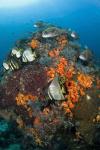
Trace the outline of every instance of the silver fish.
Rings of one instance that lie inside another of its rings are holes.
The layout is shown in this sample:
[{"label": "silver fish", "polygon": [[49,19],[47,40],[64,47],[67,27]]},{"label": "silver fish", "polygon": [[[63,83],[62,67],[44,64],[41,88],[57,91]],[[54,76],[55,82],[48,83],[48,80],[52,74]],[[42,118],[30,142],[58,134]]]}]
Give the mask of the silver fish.
[{"label": "silver fish", "polygon": [[31,48],[26,48],[28,49],[24,50],[22,57],[22,62],[30,62],[34,61],[36,57],[36,53],[34,52],[32,52]]},{"label": "silver fish", "polygon": [[84,50],[83,52],[81,52],[79,56],[80,60],[84,61],[88,61],[87,62],[91,60],[93,55],[91,51],[88,49]]},{"label": "silver fish", "polygon": [[3,66],[5,70],[16,70],[20,68],[20,66],[19,62],[12,58],[7,61],[3,62]]},{"label": "silver fish", "polygon": [[48,24],[42,21],[39,21],[37,22],[33,25],[35,28],[42,28],[46,26]]},{"label": "silver fish", "polygon": [[74,31],[71,32],[71,37],[75,40],[79,39],[79,38],[78,34]]},{"label": "silver fish", "polygon": [[58,36],[66,32],[65,31],[65,30],[55,27],[50,27],[46,29],[42,32],[42,37],[45,38],[49,38]]},{"label": "silver fish", "polygon": [[11,52],[11,55],[17,57],[15,58],[20,58],[22,55],[22,51],[24,50],[17,48],[13,48]]},{"label": "silver fish", "polygon": [[51,100],[54,100],[52,99],[57,100],[64,100],[64,96],[61,89],[60,85],[58,81],[58,80],[57,76],[56,79],[55,77],[49,86],[48,89],[48,95]]}]

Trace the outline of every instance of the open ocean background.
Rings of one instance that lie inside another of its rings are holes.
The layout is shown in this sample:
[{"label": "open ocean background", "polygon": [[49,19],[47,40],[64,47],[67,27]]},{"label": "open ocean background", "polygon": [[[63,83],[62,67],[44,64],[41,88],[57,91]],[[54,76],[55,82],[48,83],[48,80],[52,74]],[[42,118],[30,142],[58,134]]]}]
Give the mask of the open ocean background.
[{"label": "open ocean background", "polygon": [[[91,49],[92,49],[95,55],[96,60],[99,60],[100,56],[100,0],[29,0],[30,3],[26,5],[24,5],[24,0],[23,1],[23,5],[22,6],[18,6],[12,5],[12,7],[8,6],[10,7],[5,6],[10,4],[5,3],[7,4],[4,6],[2,6],[2,0],[0,0],[1,1],[0,6],[0,64],[4,60],[7,54],[14,45],[14,44],[16,40],[30,36],[31,32],[34,31],[33,25],[35,21],[41,20],[60,26],[65,28],[67,27],[71,28],[77,32],[80,36],[80,42],[83,46],[86,45]],[[13,0],[13,4],[14,2],[18,0]]]}]

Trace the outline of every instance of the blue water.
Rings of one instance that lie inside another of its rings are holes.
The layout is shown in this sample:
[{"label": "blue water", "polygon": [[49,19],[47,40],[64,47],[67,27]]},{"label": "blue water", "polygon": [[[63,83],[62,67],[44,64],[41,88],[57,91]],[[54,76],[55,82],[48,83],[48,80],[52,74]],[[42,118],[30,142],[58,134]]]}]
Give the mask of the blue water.
[{"label": "blue water", "polygon": [[20,7],[0,7],[0,61],[2,62],[11,48],[12,48],[16,40],[26,37],[30,36],[30,32],[34,31],[33,25],[35,21],[41,20],[55,24],[64,27],[69,27],[78,32],[80,36],[80,41],[84,47],[84,45],[86,45],[94,51],[96,58],[100,59],[100,0],[36,0],[38,1],[34,0],[32,1],[34,2],[29,5],[24,6]]}]

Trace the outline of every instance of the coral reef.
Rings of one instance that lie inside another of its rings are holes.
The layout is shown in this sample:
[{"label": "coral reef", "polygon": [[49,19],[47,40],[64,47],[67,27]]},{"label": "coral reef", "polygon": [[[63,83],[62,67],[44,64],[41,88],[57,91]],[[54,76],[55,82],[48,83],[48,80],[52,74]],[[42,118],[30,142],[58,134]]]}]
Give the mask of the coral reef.
[{"label": "coral reef", "polygon": [[93,77],[89,76],[91,75],[80,74],[79,72],[78,79],[80,85],[81,85],[85,88],[91,88],[92,86],[93,81]]},{"label": "coral reef", "polygon": [[26,106],[28,101],[28,100],[35,101],[33,100],[37,99],[37,97],[30,94],[25,95],[21,93],[18,93],[17,97],[16,98],[16,102],[18,106],[21,105],[25,107],[28,107]]},{"label": "coral reef", "polygon": [[29,44],[29,46],[33,49],[40,47],[39,46],[39,41],[34,39],[32,39],[32,40]]},{"label": "coral reef", "polygon": [[[46,150],[44,149],[53,150],[65,149],[72,150],[76,150],[80,149],[87,150],[91,149],[95,150],[99,150],[100,142],[98,138],[100,135],[100,80],[99,71],[88,59],[88,64],[85,64],[78,59],[81,53],[81,46],[75,41],[78,39],[77,34],[71,31],[52,26],[47,26],[40,29],[33,33],[32,37],[24,40],[20,40],[16,43],[16,47],[13,48],[7,58],[6,65],[4,60],[4,66],[0,83],[0,148],[5,149],[38,150]],[[20,66],[16,68],[18,64]],[[14,137],[15,141],[12,141]],[[29,57],[26,55],[29,54]],[[9,66],[9,69],[6,68]],[[4,144],[4,140],[6,141]]]},{"label": "coral reef", "polygon": [[50,57],[49,58],[47,54],[44,54],[41,58],[40,56],[39,62],[41,65],[49,67],[47,66],[50,66],[52,63],[52,59]]}]

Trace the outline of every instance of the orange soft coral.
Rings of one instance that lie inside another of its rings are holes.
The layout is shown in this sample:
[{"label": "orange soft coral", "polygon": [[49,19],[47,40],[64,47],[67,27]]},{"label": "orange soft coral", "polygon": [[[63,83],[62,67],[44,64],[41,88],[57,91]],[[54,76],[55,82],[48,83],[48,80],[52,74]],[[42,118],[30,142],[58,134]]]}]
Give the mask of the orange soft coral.
[{"label": "orange soft coral", "polygon": [[57,72],[60,76],[64,76],[65,74],[65,70],[63,69],[65,69],[63,64],[58,64],[57,67]]},{"label": "orange soft coral", "polygon": [[67,58],[61,57],[60,59],[60,63],[64,65],[67,65],[68,63],[66,59]]},{"label": "orange soft coral", "polygon": [[40,117],[36,117],[34,120],[33,124],[36,125],[36,126],[41,124],[41,122]]},{"label": "orange soft coral", "polygon": [[48,52],[48,55],[53,58],[54,57],[58,57],[60,52],[59,51],[58,49],[54,49],[54,50]]},{"label": "orange soft coral", "polygon": [[26,108],[27,108],[27,104],[28,100],[32,100],[33,101],[37,99],[37,97],[30,94],[25,95],[21,93],[19,93],[16,98],[16,101],[17,105],[21,105],[25,107]]},{"label": "orange soft coral", "polygon": [[49,78],[49,80],[53,80],[55,76],[56,72],[54,68],[50,67],[48,71],[47,70],[47,75]]},{"label": "orange soft coral", "polygon": [[58,44],[62,47],[63,47],[68,44],[68,40],[67,40],[66,36],[63,35],[57,38]]},{"label": "orange soft coral", "polygon": [[100,79],[98,77],[96,80],[97,88],[100,89]]},{"label": "orange soft coral", "polygon": [[71,79],[75,73],[75,70],[73,66],[71,66],[66,72],[66,77],[67,79]]},{"label": "orange soft coral", "polygon": [[59,60],[59,64],[57,65],[56,72],[61,76],[65,76],[65,71],[67,64],[67,60],[63,57],[62,56]]},{"label": "orange soft coral", "polygon": [[68,92],[68,101],[72,101],[73,103],[78,102],[79,96],[79,89],[77,83],[74,81],[70,81],[66,83],[66,85]]},{"label": "orange soft coral", "polygon": [[61,106],[64,110],[64,112],[68,114],[72,112],[71,111],[69,107],[67,102],[63,102],[62,101]]},{"label": "orange soft coral", "polygon": [[84,88],[79,86],[79,91],[81,96],[84,96],[85,94]]},{"label": "orange soft coral", "polygon": [[34,39],[32,39],[32,40],[29,44],[29,46],[33,49],[40,47],[39,46],[39,41]]},{"label": "orange soft coral", "polygon": [[92,86],[93,81],[93,77],[82,73],[79,73],[78,78],[77,76],[79,84],[83,87],[86,88],[91,88]]},{"label": "orange soft coral", "polygon": [[71,110],[72,109],[74,108],[74,104],[70,101],[68,101],[68,106]]}]

